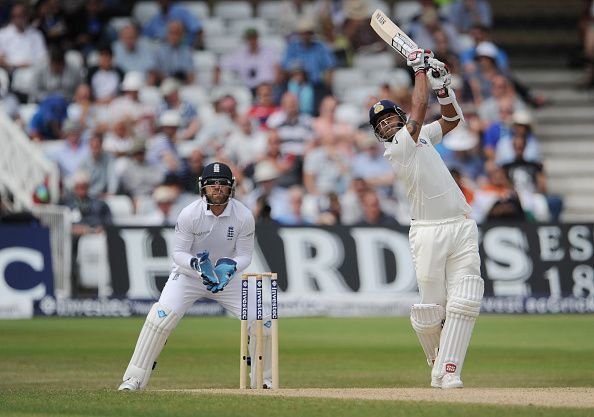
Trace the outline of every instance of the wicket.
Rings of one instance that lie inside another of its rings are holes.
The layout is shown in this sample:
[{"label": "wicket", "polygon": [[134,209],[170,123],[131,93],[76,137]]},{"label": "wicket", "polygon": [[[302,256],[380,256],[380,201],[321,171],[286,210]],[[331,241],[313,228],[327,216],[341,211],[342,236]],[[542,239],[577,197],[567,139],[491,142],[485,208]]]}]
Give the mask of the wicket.
[{"label": "wicket", "polygon": [[262,293],[263,289],[263,277],[268,277],[270,280],[271,304],[271,353],[272,375],[272,389],[279,389],[278,340],[278,309],[277,300],[278,288],[277,273],[268,272],[264,273],[243,273],[241,281],[241,312],[240,316],[241,322],[240,359],[240,389],[247,389],[248,343],[248,283],[250,278],[255,279],[256,289],[256,358],[251,358],[252,362],[251,365],[256,367],[256,385],[257,389],[263,389],[263,297]]}]

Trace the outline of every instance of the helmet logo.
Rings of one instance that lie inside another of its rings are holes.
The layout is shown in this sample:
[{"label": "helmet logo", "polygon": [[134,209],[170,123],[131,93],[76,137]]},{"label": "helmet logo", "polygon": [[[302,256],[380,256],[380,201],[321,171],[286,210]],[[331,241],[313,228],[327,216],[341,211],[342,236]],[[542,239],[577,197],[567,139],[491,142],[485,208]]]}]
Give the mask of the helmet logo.
[{"label": "helmet logo", "polygon": [[214,173],[220,173],[220,165],[217,163],[215,163],[213,169]]},{"label": "helmet logo", "polygon": [[384,106],[380,103],[379,102],[375,104],[373,110],[375,114],[376,114],[383,110],[384,108]]}]

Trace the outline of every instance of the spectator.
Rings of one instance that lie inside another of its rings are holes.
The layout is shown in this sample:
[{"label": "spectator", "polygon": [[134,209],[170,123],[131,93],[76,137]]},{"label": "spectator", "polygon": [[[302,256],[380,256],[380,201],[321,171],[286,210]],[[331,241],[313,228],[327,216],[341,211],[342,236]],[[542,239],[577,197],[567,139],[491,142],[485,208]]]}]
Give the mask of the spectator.
[{"label": "spectator", "polygon": [[360,132],[357,136],[356,140],[357,146],[360,151],[353,159],[351,163],[351,176],[363,179],[367,185],[381,194],[384,198],[392,195],[395,176],[389,161],[383,157],[384,150],[372,133],[364,133]]},{"label": "spectator", "polygon": [[482,42],[476,47],[475,54],[475,64],[465,66],[465,75],[471,90],[472,96],[475,106],[479,107],[485,100],[492,96],[492,84],[498,74],[499,76],[501,73],[496,63],[497,49],[493,43],[489,42]]},{"label": "spectator", "polygon": [[250,117],[257,120],[261,129],[266,130],[267,126],[266,124],[269,116],[279,109],[274,101],[273,90],[273,86],[268,83],[263,83],[256,88],[255,102],[248,111],[249,118]]},{"label": "spectator", "polygon": [[313,115],[318,113],[314,106],[316,105],[315,94],[315,87],[308,79],[302,63],[298,62],[295,62],[290,65],[288,72],[288,79],[286,89],[289,92],[295,95],[298,99],[300,112],[306,114],[313,116]]},{"label": "spectator", "polygon": [[449,19],[456,28],[459,33],[469,33],[473,25],[479,24],[485,27],[493,27],[493,19],[491,6],[488,0],[454,0],[448,9],[448,15]]},{"label": "spectator", "polygon": [[237,109],[237,101],[232,95],[226,94],[215,101],[215,115],[210,118],[199,131],[196,139],[197,145],[202,151],[206,157],[210,157],[216,154],[222,148],[225,143],[225,139],[236,129],[236,121],[238,116]]},{"label": "spectator", "polygon": [[202,173],[205,166],[204,157],[200,149],[193,149],[190,154],[187,160],[188,164],[188,172],[186,176],[182,178],[183,182],[183,186],[186,192],[197,194],[199,192],[199,188],[197,180]]},{"label": "spectator", "polygon": [[91,98],[92,94],[89,84],[82,83],[77,86],[74,94],[72,102],[68,105],[67,112],[69,119],[75,120],[85,128],[89,128],[94,127],[96,114],[96,108]]},{"label": "spectator", "polygon": [[256,165],[253,178],[255,183],[254,189],[245,197],[244,201],[247,207],[251,209],[255,216],[265,214],[267,204],[270,208],[270,216],[273,220],[289,213],[288,194],[285,188],[278,186],[278,181],[280,174],[275,165],[270,161],[265,160],[260,162]]},{"label": "spectator", "polygon": [[353,138],[355,135],[355,131],[352,124],[337,120],[336,116],[336,112],[338,105],[338,101],[335,96],[330,96],[325,97],[320,103],[319,116],[313,119],[312,123],[312,127],[317,137],[321,137],[326,134],[331,134],[337,137],[337,146],[350,155],[353,150]]},{"label": "spectator", "polygon": [[64,143],[57,154],[57,162],[63,179],[67,181],[71,178],[68,178],[73,175],[81,164],[89,155],[89,147],[87,143],[83,143],[81,139],[83,128],[78,122],[67,119],[64,123],[62,132],[64,139]]},{"label": "spectator", "polygon": [[70,30],[70,37],[72,40],[75,48],[82,52],[85,57],[90,53],[98,49],[104,48],[111,44],[115,39],[116,35],[109,24],[109,20],[111,16],[105,4],[102,0],[88,0],[83,3],[83,7],[70,16],[68,23]]},{"label": "spectator", "polygon": [[460,173],[463,177],[467,178],[473,182],[477,183],[484,179],[485,174],[483,161],[477,154],[477,148],[479,141],[475,133],[462,126],[461,125],[443,137],[443,146],[450,151],[443,158],[449,170],[455,170]]},{"label": "spectator", "polygon": [[156,67],[158,71],[158,79],[162,80],[167,77],[174,77],[187,84],[192,84],[195,78],[192,50],[189,46],[183,44],[184,26],[182,22],[173,20],[167,24],[167,36],[165,42],[156,52]]},{"label": "spectator", "polygon": [[454,169],[450,169],[450,172],[454,180],[459,187],[463,194],[468,204],[472,206],[474,198],[474,190],[472,186],[468,183],[468,179],[462,176],[462,175],[458,170]]},{"label": "spectator", "polygon": [[191,13],[186,8],[181,5],[177,4],[170,0],[158,0],[160,11],[148,21],[143,28],[142,34],[155,41],[165,42],[168,36],[166,31],[170,23],[174,21],[182,22],[183,30],[183,34],[181,42],[186,46],[192,47],[200,49],[203,43],[202,38],[203,31],[201,22]]},{"label": "spectator", "polygon": [[139,210],[139,206],[144,197],[150,196],[157,185],[161,184],[166,174],[157,167],[147,164],[145,159],[146,151],[146,147],[144,141],[140,139],[136,139],[129,151],[129,158],[120,178],[121,191],[132,196],[137,213]]},{"label": "spectator", "polygon": [[87,83],[91,86],[91,90],[93,98],[98,104],[108,104],[112,99],[118,95],[120,85],[123,79],[124,75],[123,71],[114,65],[112,51],[110,47],[101,47],[99,50],[99,58],[98,65],[89,68],[87,75]]},{"label": "spectator", "polygon": [[341,223],[345,225],[352,225],[363,220],[363,196],[366,191],[370,190],[370,188],[364,179],[359,177],[352,177],[349,187],[346,192],[340,195],[340,205],[342,209]]},{"label": "spectator", "polygon": [[305,19],[299,25],[299,37],[289,42],[281,64],[284,71],[288,72],[295,61],[303,63],[307,78],[311,82],[315,89],[315,95],[314,108],[317,109],[319,103],[322,98],[330,93],[330,87],[332,84],[332,76],[336,63],[335,57],[328,47],[322,42],[314,38],[314,28],[311,20]]},{"label": "spectator", "polygon": [[411,39],[424,48],[435,50],[437,45],[433,33],[438,30],[445,32],[451,50],[457,53],[461,53],[461,47],[459,41],[459,36],[457,31],[453,24],[440,14],[436,3],[431,0],[421,0],[420,2],[422,7],[421,12],[417,15],[413,17],[407,31]]},{"label": "spectator", "polygon": [[30,120],[28,128],[28,133],[32,140],[37,141],[55,139],[61,138],[62,134],[62,125],[67,116],[68,102],[60,95],[50,95],[40,102],[36,112]]},{"label": "spectator", "polygon": [[247,28],[244,33],[244,37],[245,45],[228,55],[224,56],[221,60],[220,68],[217,68],[217,78],[218,80],[220,70],[234,72],[238,74],[242,84],[251,89],[254,94],[256,89],[260,84],[265,83],[275,84],[280,80],[280,53],[273,48],[259,43],[259,34],[256,28]]},{"label": "spectator", "polygon": [[268,131],[267,138],[267,146],[265,155],[260,159],[263,161],[268,161],[274,165],[279,174],[279,177],[277,181],[280,186],[287,188],[293,185],[302,185],[302,166],[301,159],[295,155],[282,152],[282,141],[277,130],[272,129]]},{"label": "spectator", "polygon": [[363,193],[361,202],[363,209],[363,219],[355,225],[360,226],[382,226],[397,225],[398,223],[395,218],[388,215],[382,210],[379,197],[374,190],[368,190]]},{"label": "spectator", "polygon": [[196,109],[193,104],[181,99],[179,94],[180,84],[175,78],[166,78],[162,83],[160,88],[163,98],[157,111],[157,116],[166,111],[173,110],[177,111],[181,117],[181,122],[180,127],[176,133],[178,142],[194,139],[200,128],[200,123]]},{"label": "spectator", "polygon": [[24,68],[39,65],[46,63],[48,54],[45,41],[41,32],[28,24],[29,18],[29,14],[27,6],[22,3],[15,3],[11,10],[11,19],[9,24],[0,30],[0,67],[4,68],[10,73],[19,68]]},{"label": "spectator", "polygon": [[127,24],[119,31],[119,38],[112,46],[114,53],[114,64],[125,72],[136,71],[143,73],[146,78],[146,84],[153,85],[156,83],[156,71],[155,52],[152,46],[143,38],[139,38],[137,26],[131,24]]},{"label": "spectator", "polygon": [[223,154],[226,159],[230,160],[242,171],[262,158],[266,152],[267,140],[266,133],[255,128],[253,120],[249,118],[247,114],[237,116],[237,127],[228,137],[225,145],[222,149]]},{"label": "spectator", "polygon": [[71,211],[72,227],[71,231],[72,235],[72,273],[73,287],[76,291],[80,277],[77,259],[79,241],[81,236],[89,234],[100,234],[104,233],[104,226],[112,224],[112,216],[109,208],[105,202],[99,199],[91,197],[88,192],[89,188],[89,174],[85,171],[77,171],[72,178],[71,192],[66,195],[60,202],[61,205],[68,207]]},{"label": "spectator", "polygon": [[116,194],[118,187],[118,180],[114,168],[114,157],[103,150],[103,134],[94,131],[89,138],[89,147],[90,153],[82,162],[78,169],[89,173],[89,184],[88,195],[94,198],[101,198],[106,194]]},{"label": "spectator", "polygon": [[156,205],[156,210],[143,216],[143,224],[157,226],[174,226],[176,219],[174,218],[172,209],[178,196],[176,192],[172,187],[165,185],[161,185],[155,188],[152,194],[152,198]]},{"label": "spectator", "polygon": [[181,123],[181,116],[176,110],[169,110],[160,115],[158,122],[160,131],[150,142],[148,146],[147,158],[147,162],[152,165],[160,171],[171,174],[175,174],[181,177],[185,176],[186,168],[184,162],[176,147],[176,132]]},{"label": "spectator", "polygon": [[63,48],[67,47],[70,42],[68,38],[68,25],[66,20],[66,16],[63,12],[60,0],[39,0],[35,6],[35,17],[32,22],[32,26],[40,31],[44,37],[48,46],[54,45]]},{"label": "spectator", "polygon": [[583,25],[583,51],[586,67],[584,78],[581,84],[586,88],[590,88],[594,87],[594,1],[590,1],[587,10],[584,14]]},{"label": "spectator", "polygon": [[133,129],[133,120],[125,115],[114,121],[105,135],[105,140],[103,146],[104,150],[110,154],[115,158],[123,158],[127,157],[134,142]]},{"label": "spectator", "polygon": [[515,153],[513,143],[513,137],[518,135],[525,136],[527,140],[524,152],[524,159],[533,162],[540,162],[541,158],[540,153],[540,149],[537,138],[533,133],[533,118],[530,112],[520,110],[515,112],[512,116],[512,128],[503,135],[496,144],[495,153],[495,161],[498,165],[502,165],[506,163],[511,162],[515,159]]},{"label": "spectator", "polygon": [[62,49],[57,46],[50,47],[49,62],[49,66],[40,66],[35,69],[35,75],[33,81],[32,93],[30,98],[37,102],[51,94],[57,94],[62,96],[70,103],[77,87],[82,80],[81,70],[65,62],[64,53]]},{"label": "spectator", "polygon": [[481,103],[478,109],[478,114],[481,121],[481,125],[483,129],[495,122],[500,121],[500,110],[509,108],[508,102],[513,107],[511,111],[526,110],[526,105],[517,95],[514,87],[510,80],[501,73],[493,78],[491,91],[492,95]]},{"label": "spectator", "polygon": [[275,220],[282,225],[308,225],[312,223],[305,219],[303,215],[303,204],[305,193],[304,188],[298,185],[287,188],[287,195],[289,208],[287,212],[280,214]]}]

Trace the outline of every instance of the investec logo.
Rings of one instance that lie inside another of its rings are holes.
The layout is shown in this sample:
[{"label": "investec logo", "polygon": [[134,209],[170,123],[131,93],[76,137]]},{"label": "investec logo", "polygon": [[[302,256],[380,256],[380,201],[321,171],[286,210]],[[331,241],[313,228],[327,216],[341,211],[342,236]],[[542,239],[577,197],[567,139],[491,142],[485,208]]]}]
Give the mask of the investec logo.
[{"label": "investec logo", "polygon": [[256,292],[256,318],[257,320],[261,320],[263,316],[262,294],[262,282],[263,281],[259,280],[256,283],[257,287]]},{"label": "investec logo", "polygon": [[278,317],[277,294],[278,294],[278,284],[276,280],[272,280],[271,283],[271,318],[273,319],[277,319]]},{"label": "investec logo", "polygon": [[248,316],[248,281],[243,279],[242,284],[241,295],[242,301],[241,316],[241,320],[247,320]]}]

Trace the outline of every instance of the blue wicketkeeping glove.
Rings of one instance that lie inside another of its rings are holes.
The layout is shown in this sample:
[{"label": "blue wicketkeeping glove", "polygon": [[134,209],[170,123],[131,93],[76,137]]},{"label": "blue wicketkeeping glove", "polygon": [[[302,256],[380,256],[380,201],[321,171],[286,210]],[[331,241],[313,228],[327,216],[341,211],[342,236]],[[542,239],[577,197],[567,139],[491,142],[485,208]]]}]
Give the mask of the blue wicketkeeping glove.
[{"label": "blue wicketkeeping glove", "polygon": [[190,264],[192,268],[200,273],[204,284],[210,292],[214,287],[220,283],[212,266],[208,251],[202,251],[197,254],[196,257],[192,258]]},{"label": "blue wicketkeeping glove", "polygon": [[214,270],[217,277],[219,281],[218,285],[214,286],[211,290],[212,293],[216,293],[223,290],[233,276],[237,269],[236,265],[237,263],[233,259],[227,258],[221,258],[217,260]]}]

